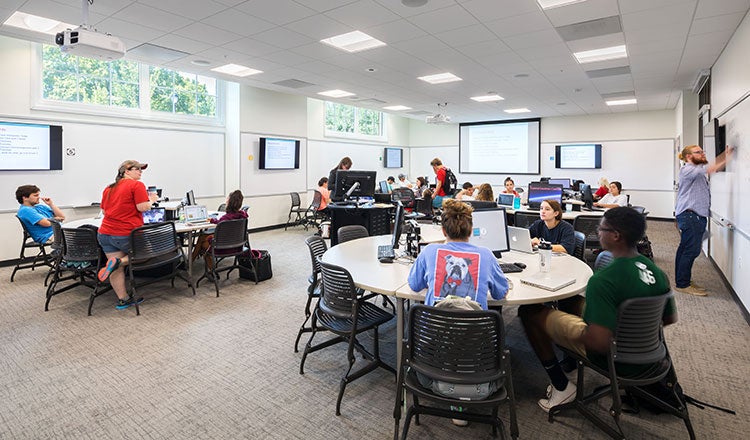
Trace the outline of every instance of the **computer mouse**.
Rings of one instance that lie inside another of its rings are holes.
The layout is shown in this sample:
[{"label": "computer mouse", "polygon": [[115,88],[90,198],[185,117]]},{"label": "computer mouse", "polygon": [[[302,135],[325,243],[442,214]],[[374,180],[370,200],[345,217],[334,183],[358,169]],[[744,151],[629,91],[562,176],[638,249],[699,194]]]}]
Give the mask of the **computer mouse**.
[{"label": "computer mouse", "polygon": [[382,263],[393,263],[393,259],[388,257],[381,257],[383,258],[379,258],[379,262]]},{"label": "computer mouse", "polygon": [[521,269],[524,269],[528,266],[524,263],[520,262],[514,262],[513,264]]}]

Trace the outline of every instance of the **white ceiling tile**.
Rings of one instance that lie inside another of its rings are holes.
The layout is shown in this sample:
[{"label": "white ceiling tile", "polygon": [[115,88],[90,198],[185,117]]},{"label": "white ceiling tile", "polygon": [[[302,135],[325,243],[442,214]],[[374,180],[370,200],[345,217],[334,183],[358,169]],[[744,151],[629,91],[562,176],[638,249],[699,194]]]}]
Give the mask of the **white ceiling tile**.
[{"label": "white ceiling tile", "polygon": [[343,52],[330,46],[318,42],[313,43],[290,49],[292,52],[301,54],[315,59],[324,60],[333,57],[344,56]]},{"label": "white ceiling tile", "polygon": [[[553,58],[564,57],[568,60],[574,63],[571,51],[564,43],[560,43],[556,44],[530,47],[523,50],[520,54],[522,58],[528,61]],[[565,63],[570,65],[570,62]]]},{"label": "white ceiling tile", "polygon": [[733,32],[739,24],[742,19],[745,15],[746,11],[730,14],[720,15],[694,20],[690,29],[689,35],[697,35],[715,32],[718,30],[730,30]]},{"label": "white ceiling tile", "polygon": [[291,0],[252,0],[235,6],[235,8],[242,11],[278,25],[282,25],[296,21],[310,16],[315,15],[315,11]]},{"label": "white ceiling tile", "polygon": [[537,46],[552,45],[557,44],[562,42],[562,40],[554,29],[550,29],[548,30],[540,31],[506,37],[501,40],[514,50],[521,51],[527,48]]},{"label": "white ceiling tile", "polygon": [[434,36],[452,47],[463,46],[486,41],[496,40],[496,36],[491,32],[482,24],[478,24],[470,26],[434,34]]},{"label": "white ceiling tile", "polygon": [[[89,14],[96,14],[108,16],[133,3],[133,0],[107,0],[105,1],[97,1],[89,5]],[[55,2],[76,8],[79,12],[79,19],[76,23],[77,25],[80,20],[81,12],[81,0],[55,0]],[[11,1],[2,0],[0,4],[5,3],[24,3],[24,0],[9,0]]]},{"label": "white ceiling tile", "polygon": [[151,40],[150,43],[155,45],[188,53],[198,53],[213,47],[213,45],[200,41],[193,40],[173,34],[166,34],[161,37]]},{"label": "white ceiling tile", "polygon": [[698,5],[696,11],[696,18],[703,18],[729,14],[738,12],[743,13],[747,12],[750,7],[750,0],[723,0],[719,1],[713,0],[709,1],[703,0],[698,2]]},{"label": "white ceiling tile", "polygon": [[469,26],[479,23],[472,15],[465,11],[462,7],[456,5],[449,7],[433,11],[410,17],[408,20],[428,32],[432,33],[436,33]]},{"label": "white ceiling tile", "polygon": [[536,31],[549,30],[551,26],[546,16],[538,10],[533,12],[527,13],[519,16],[486,22],[486,26],[500,38],[527,33]]},{"label": "white ceiling tile", "polygon": [[338,67],[332,64],[323,61],[313,60],[315,61],[306,62],[296,66],[298,69],[315,74],[324,74],[338,69]]},{"label": "white ceiling tile", "polygon": [[666,38],[679,38],[684,40],[688,34],[689,28],[684,26],[666,25],[666,23],[663,27],[647,28],[628,31],[624,32],[626,44],[647,44],[659,41],[665,38],[665,34],[669,36]]},{"label": "white ceiling tile", "polygon": [[195,22],[173,32],[177,35],[193,39],[214,45],[220,45],[240,39],[241,35],[226,31],[219,28],[198,22]]},{"label": "white ceiling tile", "polygon": [[373,1],[369,0],[362,0],[325,12],[327,16],[358,29],[378,25],[399,19],[400,17],[388,9]]},{"label": "white ceiling tile", "polygon": [[693,10],[698,0],[620,0],[619,2],[620,13],[625,14],[661,8],[665,6],[673,6]]},{"label": "white ceiling tile", "polygon": [[618,7],[617,0],[587,0],[586,2],[574,4],[564,7],[548,9],[544,13],[552,24],[557,27],[618,15],[620,12]]},{"label": "white ceiling tile", "polygon": [[657,52],[663,52],[680,53],[684,47],[685,43],[685,38],[666,38],[661,40],[646,42],[648,43],[627,43],[627,50],[630,56],[634,55],[647,54]]},{"label": "white ceiling tile", "polygon": [[218,2],[231,7],[231,6],[235,6],[241,3],[243,3],[248,0],[215,0]]},{"label": "white ceiling tile", "polygon": [[430,35],[406,41],[395,43],[392,46],[402,51],[413,55],[418,56],[427,52],[436,52],[449,49],[449,46],[436,38]]},{"label": "white ceiling tile", "polygon": [[355,2],[357,0],[295,0],[295,2],[312,9],[318,12],[324,12],[348,4]]},{"label": "white ceiling tile", "polygon": [[342,34],[354,31],[355,29],[347,25],[343,24],[324,15],[318,14],[286,25],[285,28],[289,30],[306,36],[316,41]]},{"label": "white ceiling tile", "polygon": [[309,62],[314,61],[313,59],[299,54],[288,51],[284,50],[280,51],[263,55],[262,58],[266,59],[284,66],[297,66],[301,64]]},{"label": "white ceiling tile", "polygon": [[461,6],[478,18],[486,22],[521,15],[527,13],[541,11],[535,1],[527,0],[523,1],[515,0],[470,0],[472,1],[463,2]]},{"label": "white ceiling tile", "polygon": [[506,52],[513,51],[508,46],[498,39],[497,39],[487,41],[463,46],[458,46],[457,49],[471,58],[476,59],[482,59]]},{"label": "white ceiling tile", "polygon": [[427,35],[427,33],[413,24],[403,19],[402,19],[375,26],[364,28],[361,30],[371,36],[389,44],[401,41],[413,39]]},{"label": "white ceiling tile", "polygon": [[673,29],[675,24],[681,27],[689,27],[692,20],[693,14],[692,8],[687,8],[681,3],[676,5],[670,5],[622,15],[622,25],[625,32],[633,30],[648,28],[654,29],[655,28],[663,30],[665,25],[674,25],[669,27]]},{"label": "white ceiling tile", "polygon": [[226,49],[236,52],[251,56],[262,56],[279,51],[279,48],[251,38],[243,38],[223,45],[222,46]]},{"label": "white ceiling tile", "polygon": [[426,4],[418,8],[404,6],[401,2],[401,0],[375,0],[375,2],[385,7],[402,17],[408,17],[429,11],[444,8],[455,4],[454,0],[431,0]]},{"label": "white ceiling tile", "polygon": [[137,3],[133,3],[112,16],[115,18],[153,28],[162,30],[166,32],[170,32],[183,27],[191,23],[189,19],[167,12]]},{"label": "white ceiling tile", "polygon": [[164,33],[166,32],[155,29],[124,21],[112,18],[107,18],[97,25],[99,28],[116,36],[122,38],[127,38],[142,42],[146,42],[166,34]]},{"label": "white ceiling tile", "polygon": [[[196,20],[201,20],[228,8],[227,6],[212,0],[138,0],[138,2],[152,7],[167,11],[173,11],[183,16]],[[95,4],[99,3],[98,0]]]},{"label": "white ceiling tile", "polygon": [[201,20],[203,23],[223,29],[230,32],[244,36],[249,36],[275,27],[276,25],[269,22],[245,13],[236,9],[228,9]]},{"label": "white ceiling tile", "polygon": [[315,40],[303,35],[281,27],[277,27],[252,36],[253,39],[270,45],[279,47],[284,49],[288,49],[313,43]]},{"label": "white ceiling tile", "polygon": [[[79,7],[74,7],[62,5],[49,0],[27,0],[18,10],[31,14],[64,22],[75,25],[81,24],[82,20],[82,15],[79,1]],[[96,23],[103,19],[104,15],[98,14],[94,15],[92,11],[90,14],[90,23]]]},{"label": "white ceiling tile", "polygon": [[196,54],[195,55],[203,59],[219,62],[223,64],[232,63],[241,64],[245,61],[249,60],[251,58],[246,54],[228,49],[223,47],[214,47]]}]

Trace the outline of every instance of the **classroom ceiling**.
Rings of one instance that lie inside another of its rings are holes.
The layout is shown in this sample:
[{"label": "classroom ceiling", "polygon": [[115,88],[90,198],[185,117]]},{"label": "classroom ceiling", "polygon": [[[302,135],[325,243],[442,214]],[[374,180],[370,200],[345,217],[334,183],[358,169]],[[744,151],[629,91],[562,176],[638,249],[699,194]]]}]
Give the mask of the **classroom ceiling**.
[{"label": "classroom ceiling", "polygon": [[[129,48],[128,58],[277,91],[380,109],[401,104],[412,109],[390,113],[421,119],[438,112],[448,115],[455,122],[673,109],[683,89],[691,89],[701,70],[711,67],[750,7],[750,0],[588,0],[544,11],[535,0],[428,0],[423,6],[409,7],[396,0],[95,0],[89,9],[89,25],[121,38]],[[81,0],[0,0],[0,24],[17,11],[77,25],[81,22]],[[323,44],[320,40],[356,30],[369,34],[387,45],[356,53],[348,53]],[[628,57],[579,65],[572,53],[625,44]],[[209,70],[230,62],[263,71],[255,75],[239,78]],[[144,43],[179,51],[177,60],[164,62],[145,54]],[[53,43],[54,37],[1,25],[0,34]],[[432,85],[417,78],[446,72],[459,76],[463,81]],[[338,99],[325,98],[317,93],[333,89],[346,90],[356,96]],[[503,101],[475,102],[469,98],[494,93],[504,97]],[[638,104],[607,106],[605,100],[634,98]],[[528,108],[529,113],[507,114],[505,109]],[[195,65],[195,61],[209,62],[207,66]],[[447,107],[439,109],[437,103],[447,103]]]}]

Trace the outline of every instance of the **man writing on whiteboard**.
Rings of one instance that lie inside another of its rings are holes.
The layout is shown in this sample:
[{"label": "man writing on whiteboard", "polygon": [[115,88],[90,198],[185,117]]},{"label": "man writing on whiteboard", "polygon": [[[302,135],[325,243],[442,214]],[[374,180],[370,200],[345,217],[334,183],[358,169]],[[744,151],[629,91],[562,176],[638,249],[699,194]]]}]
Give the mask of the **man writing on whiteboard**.
[{"label": "man writing on whiteboard", "polygon": [[679,292],[699,296],[704,296],[708,294],[706,289],[692,282],[691,277],[692,268],[694,261],[700,254],[703,235],[706,229],[710,206],[710,192],[708,176],[725,168],[728,159],[732,153],[732,147],[727,147],[726,151],[719,156],[714,164],[710,165],[702,148],[696,144],[684,148],[680,155],[680,159],[685,162],[679,173],[679,183],[675,212],[677,224],[681,236],[675,259],[675,289]]},{"label": "man writing on whiteboard", "polygon": [[[65,220],[64,214],[54,203],[50,197],[40,197],[40,188],[35,185],[22,185],[17,188],[16,193],[16,199],[21,204],[18,210],[17,216],[21,219],[32,238],[36,242],[42,244],[51,240],[53,235],[52,224],[49,220],[56,220],[61,222]],[[40,200],[44,202],[40,204]]]},{"label": "man writing on whiteboard", "polygon": [[436,176],[436,185],[435,190],[433,193],[434,196],[433,201],[433,207],[440,209],[442,206],[443,199],[446,195],[445,189],[446,185],[446,167],[442,163],[442,161],[438,158],[434,158],[430,163]]}]

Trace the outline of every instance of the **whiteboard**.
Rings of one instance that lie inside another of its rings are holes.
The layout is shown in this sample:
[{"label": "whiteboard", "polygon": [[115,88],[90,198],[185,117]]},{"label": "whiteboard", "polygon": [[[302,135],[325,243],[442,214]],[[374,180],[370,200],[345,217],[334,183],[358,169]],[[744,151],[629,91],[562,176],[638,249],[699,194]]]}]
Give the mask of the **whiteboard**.
[{"label": "whiteboard", "polygon": [[396,148],[403,148],[398,146],[365,144],[342,141],[327,141],[309,140],[307,189],[317,188],[318,180],[322,177],[328,177],[331,170],[337,166],[341,159],[346,156],[351,157],[353,164],[352,169],[376,171],[378,181],[385,180],[389,176],[397,177],[400,173],[406,174],[412,183],[416,178],[409,175],[409,148],[404,148],[403,168],[384,168],[383,163],[384,150],[386,146]]},{"label": "whiteboard", "polygon": [[225,156],[224,152],[225,138],[223,133],[144,128],[94,124],[51,122],[63,126],[63,169],[59,171],[18,171],[0,172],[0,185],[8,195],[0,198],[0,210],[16,210],[18,205],[13,194],[19,185],[32,184],[39,186],[43,196],[51,197],[59,207],[87,206],[94,202],[100,202],[103,189],[115,179],[118,167],[124,160],[133,159],[150,165],[141,177],[144,184],[162,188],[164,197],[182,198],[188,190],[193,189],[196,197],[224,196],[225,168]]},{"label": "whiteboard", "polygon": [[[282,194],[293,192],[305,192],[307,161],[307,139],[265,134],[249,133],[245,132],[240,134],[240,188],[245,196],[260,196]],[[299,169],[271,170],[259,169],[259,152],[260,144],[258,140],[262,137],[269,137],[300,140],[300,154]]]}]

